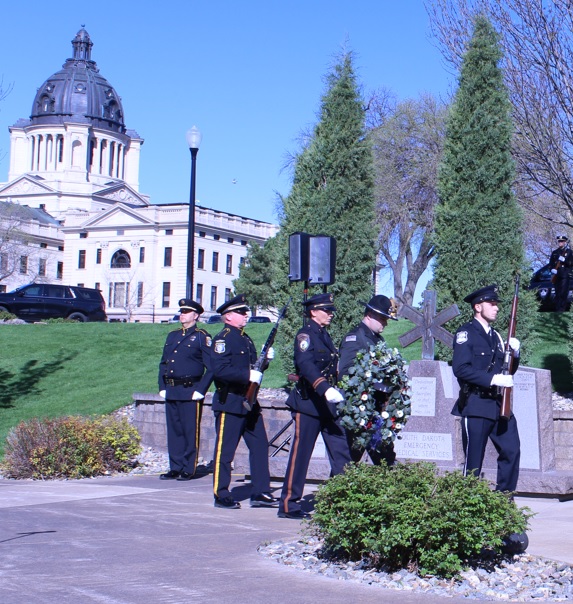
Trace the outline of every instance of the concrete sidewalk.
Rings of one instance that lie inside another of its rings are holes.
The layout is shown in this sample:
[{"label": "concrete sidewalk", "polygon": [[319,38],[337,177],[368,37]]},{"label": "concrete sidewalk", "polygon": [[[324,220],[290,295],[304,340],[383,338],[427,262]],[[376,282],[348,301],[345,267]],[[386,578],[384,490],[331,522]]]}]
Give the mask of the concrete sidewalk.
[{"label": "concrete sidewalk", "polygon": [[[233,485],[233,495],[244,502],[241,510],[214,509],[210,475],[190,482],[160,481],[156,476],[129,476],[77,481],[51,481],[47,482],[0,480],[0,601],[5,604],[100,603],[127,604],[209,602],[234,603],[264,601],[274,604],[372,602],[428,603],[447,601],[441,597],[388,590],[377,587],[333,580],[283,566],[257,554],[257,546],[263,542],[294,539],[299,535],[300,522],[278,518],[274,509],[253,509],[249,507],[249,486],[238,475]],[[516,499],[520,506],[526,505],[538,514],[531,521],[529,552],[573,564],[573,502],[524,497]],[[447,598],[450,603],[463,599]]]}]

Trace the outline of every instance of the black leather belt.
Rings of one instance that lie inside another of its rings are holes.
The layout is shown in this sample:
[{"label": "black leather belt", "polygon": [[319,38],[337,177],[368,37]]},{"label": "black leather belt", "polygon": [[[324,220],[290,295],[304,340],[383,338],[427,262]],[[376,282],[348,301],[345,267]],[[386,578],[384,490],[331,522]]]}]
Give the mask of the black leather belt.
[{"label": "black leather belt", "polygon": [[170,378],[163,377],[166,386],[172,387],[181,385],[185,387],[192,387],[197,380],[197,378],[192,377]]},{"label": "black leather belt", "polygon": [[495,385],[489,388],[484,388],[476,386],[472,386],[470,389],[470,392],[477,395],[481,398],[488,399],[496,399],[498,396],[498,389]]}]

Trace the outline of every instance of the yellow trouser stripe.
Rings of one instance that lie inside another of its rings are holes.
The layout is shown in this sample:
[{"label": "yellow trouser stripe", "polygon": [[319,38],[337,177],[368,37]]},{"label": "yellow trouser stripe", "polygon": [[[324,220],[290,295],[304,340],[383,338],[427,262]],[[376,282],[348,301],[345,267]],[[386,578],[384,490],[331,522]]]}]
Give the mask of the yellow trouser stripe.
[{"label": "yellow trouser stripe", "polygon": [[219,417],[220,420],[215,452],[214,469],[214,478],[213,483],[214,491],[214,495],[217,496],[217,492],[219,479],[220,462],[223,439],[224,425],[225,423],[226,413],[222,412]]}]

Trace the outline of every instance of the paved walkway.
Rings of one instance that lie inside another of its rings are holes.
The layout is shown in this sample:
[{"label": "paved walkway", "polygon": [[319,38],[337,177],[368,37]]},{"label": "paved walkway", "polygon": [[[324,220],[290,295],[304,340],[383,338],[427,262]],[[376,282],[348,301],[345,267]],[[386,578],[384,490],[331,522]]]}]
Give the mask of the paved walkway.
[{"label": "paved walkway", "polygon": [[[191,482],[161,481],[155,476],[130,476],[77,481],[54,481],[44,482],[0,480],[0,601],[4,604],[60,604],[64,602],[110,604],[137,604],[213,602],[236,604],[258,602],[273,604],[396,602],[418,604],[459,602],[463,600],[387,590],[377,587],[337,581],[288,568],[259,555],[256,548],[262,542],[296,539],[300,528],[298,521],[277,518],[275,509],[250,509],[248,504],[249,490],[240,477],[235,478],[233,494],[244,502],[241,510],[222,510],[213,507],[210,475]],[[573,564],[573,501],[517,498],[518,505],[527,505],[538,514],[531,522],[529,552]]]}]

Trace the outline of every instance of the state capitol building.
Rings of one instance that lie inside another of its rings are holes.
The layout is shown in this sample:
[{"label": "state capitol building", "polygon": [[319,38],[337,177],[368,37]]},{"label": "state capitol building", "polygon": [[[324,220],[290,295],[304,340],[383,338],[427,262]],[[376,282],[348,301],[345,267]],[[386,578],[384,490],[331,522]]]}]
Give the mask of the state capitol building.
[{"label": "state capitol building", "polygon": [[[99,71],[91,56],[93,43],[83,27],[72,41],[73,56],[37,89],[29,119],[19,119],[10,129],[10,160],[8,182],[0,184],[0,291],[9,291],[30,282],[59,283],[96,288],[103,292],[109,319],[149,322],[167,321],[177,312],[179,299],[185,296],[189,207],[188,203],[152,204],[149,197],[139,192],[139,159],[143,141],[136,131],[126,128],[120,96]],[[195,215],[195,239],[194,298],[204,306],[207,316],[232,296],[232,281],[237,278],[249,242],[262,243],[278,231],[277,225],[198,206]]]}]

